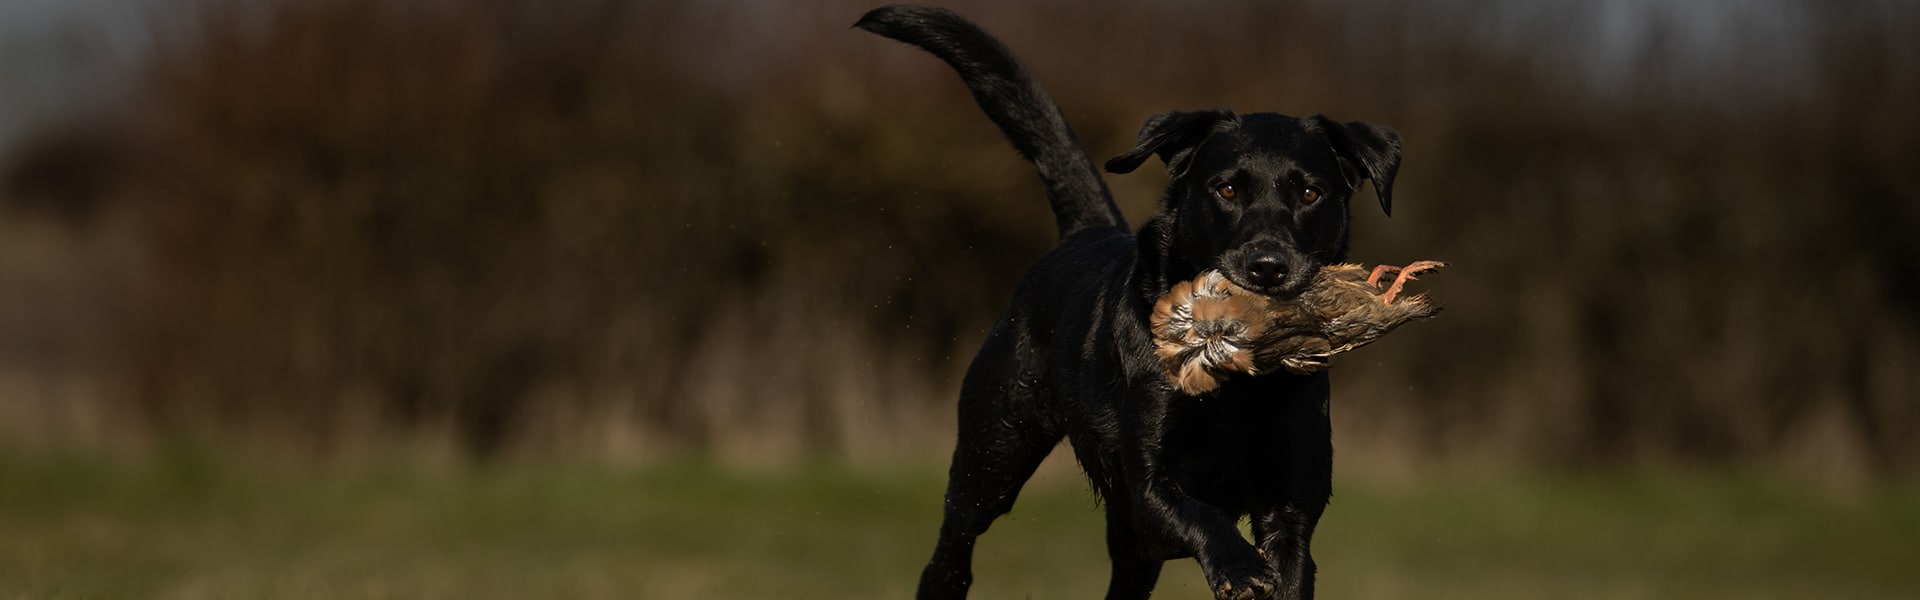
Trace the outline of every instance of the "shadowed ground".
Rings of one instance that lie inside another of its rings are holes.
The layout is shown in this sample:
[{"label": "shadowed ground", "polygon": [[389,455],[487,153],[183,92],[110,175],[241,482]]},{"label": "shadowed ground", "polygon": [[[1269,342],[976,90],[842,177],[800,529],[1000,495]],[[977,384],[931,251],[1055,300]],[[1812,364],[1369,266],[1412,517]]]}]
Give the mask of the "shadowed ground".
[{"label": "shadowed ground", "polygon": [[[853,471],[838,469],[745,473],[695,465],[641,468],[516,465],[473,471],[409,467],[337,469],[323,474],[246,471],[183,455],[140,466],[80,459],[0,457],[0,597],[573,598],[895,598],[907,596],[936,524],[939,468]],[[1475,476],[1427,483],[1342,483],[1317,540],[1322,588],[1329,598],[1753,598],[1784,597],[1911,598],[1920,592],[1920,492],[1910,489],[1863,492],[1844,499],[1803,495],[1780,482],[1726,477],[1621,474],[1583,478]],[[1102,589],[1106,575],[1099,512],[1074,473],[1054,468],[985,539],[980,548],[976,598],[1087,597]],[[1170,564],[1157,597],[1201,598],[1205,590],[1191,560]]]}]

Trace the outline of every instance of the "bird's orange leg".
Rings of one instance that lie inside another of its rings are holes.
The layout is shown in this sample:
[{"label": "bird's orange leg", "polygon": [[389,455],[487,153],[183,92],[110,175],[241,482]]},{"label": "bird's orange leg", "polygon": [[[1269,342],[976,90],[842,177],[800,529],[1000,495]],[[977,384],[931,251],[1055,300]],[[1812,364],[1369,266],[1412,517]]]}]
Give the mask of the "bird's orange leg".
[{"label": "bird's orange leg", "polygon": [[1401,291],[1407,281],[1416,280],[1419,273],[1435,270],[1448,266],[1446,262],[1427,260],[1414,262],[1399,270],[1399,274],[1394,282],[1383,294],[1381,298],[1383,304],[1391,304],[1396,295]]},{"label": "bird's orange leg", "polygon": [[1389,272],[1396,272],[1402,269],[1396,266],[1382,264],[1373,268],[1367,280],[1368,285],[1375,288],[1380,288],[1379,279],[1385,274]]}]

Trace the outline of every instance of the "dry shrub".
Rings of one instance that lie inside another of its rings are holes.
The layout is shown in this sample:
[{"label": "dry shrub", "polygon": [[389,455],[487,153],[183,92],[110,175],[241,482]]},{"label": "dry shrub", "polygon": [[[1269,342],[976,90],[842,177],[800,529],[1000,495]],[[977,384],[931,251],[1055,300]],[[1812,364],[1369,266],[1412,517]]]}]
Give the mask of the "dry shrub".
[{"label": "dry shrub", "polygon": [[[188,431],[327,454],[414,436],[443,436],[476,456],[508,450],[621,455],[694,450],[744,458],[814,453],[858,457],[941,452],[960,370],[1020,271],[1053,241],[1033,177],[977,113],[945,67],[911,49],[846,29],[866,4],[669,6],[663,3],[284,0],[200,10],[155,54],[113,135],[112,203],[147,256],[143,276],[123,282],[133,307],[111,337],[123,351],[107,377],[127,390],[116,405],[149,432]],[[1919,206],[1905,184],[1916,157],[1914,38],[1870,5],[1832,9],[1811,26],[1811,93],[1747,103],[1704,74],[1687,89],[1596,89],[1547,59],[1492,50],[1468,31],[1425,28],[1415,4],[1371,3],[1378,13],[1314,3],[1223,2],[1171,7],[1045,2],[1021,8],[961,7],[1007,39],[1048,83],[1098,158],[1123,150],[1141,119],[1158,110],[1218,106],[1368,119],[1398,127],[1410,144],[1390,222],[1356,200],[1356,259],[1379,263],[1443,257],[1456,265],[1431,283],[1449,312],[1345,361],[1336,376],[1343,453],[1417,462],[1450,459],[1576,464],[1658,459],[1767,462],[1817,446],[1877,473],[1914,470],[1919,434],[1920,290]],[[1115,178],[1122,204],[1137,222],[1153,207],[1156,176]]]}]

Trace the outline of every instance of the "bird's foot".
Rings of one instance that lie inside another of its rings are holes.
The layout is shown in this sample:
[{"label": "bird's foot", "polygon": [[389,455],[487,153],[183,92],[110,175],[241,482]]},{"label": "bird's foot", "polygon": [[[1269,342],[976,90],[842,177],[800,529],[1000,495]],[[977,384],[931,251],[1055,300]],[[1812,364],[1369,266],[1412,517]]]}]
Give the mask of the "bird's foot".
[{"label": "bird's foot", "polygon": [[1380,288],[1380,278],[1386,274],[1400,271],[1402,267],[1382,264],[1373,268],[1367,280],[1368,285],[1375,288]]},{"label": "bird's foot", "polygon": [[[1396,296],[1401,292],[1406,282],[1418,279],[1417,275],[1424,272],[1435,270],[1448,266],[1444,261],[1422,260],[1396,269],[1399,273],[1392,285],[1381,295],[1382,304],[1391,304]],[[1375,277],[1381,273],[1381,267],[1377,267],[1374,272]],[[1371,276],[1368,282],[1373,283],[1373,279]]]}]

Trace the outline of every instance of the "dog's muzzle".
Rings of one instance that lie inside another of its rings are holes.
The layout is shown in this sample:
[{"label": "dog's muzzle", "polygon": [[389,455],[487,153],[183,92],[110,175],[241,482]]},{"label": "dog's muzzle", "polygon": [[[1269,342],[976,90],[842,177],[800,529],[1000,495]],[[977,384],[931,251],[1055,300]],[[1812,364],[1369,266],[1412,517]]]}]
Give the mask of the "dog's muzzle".
[{"label": "dog's muzzle", "polygon": [[1268,289],[1277,288],[1287,281],[1289,273],[1289,265],[1284,254],[1278,252],[1264,251],[1247,254],[1243,265],[1249,281],[1256,287]]}]

